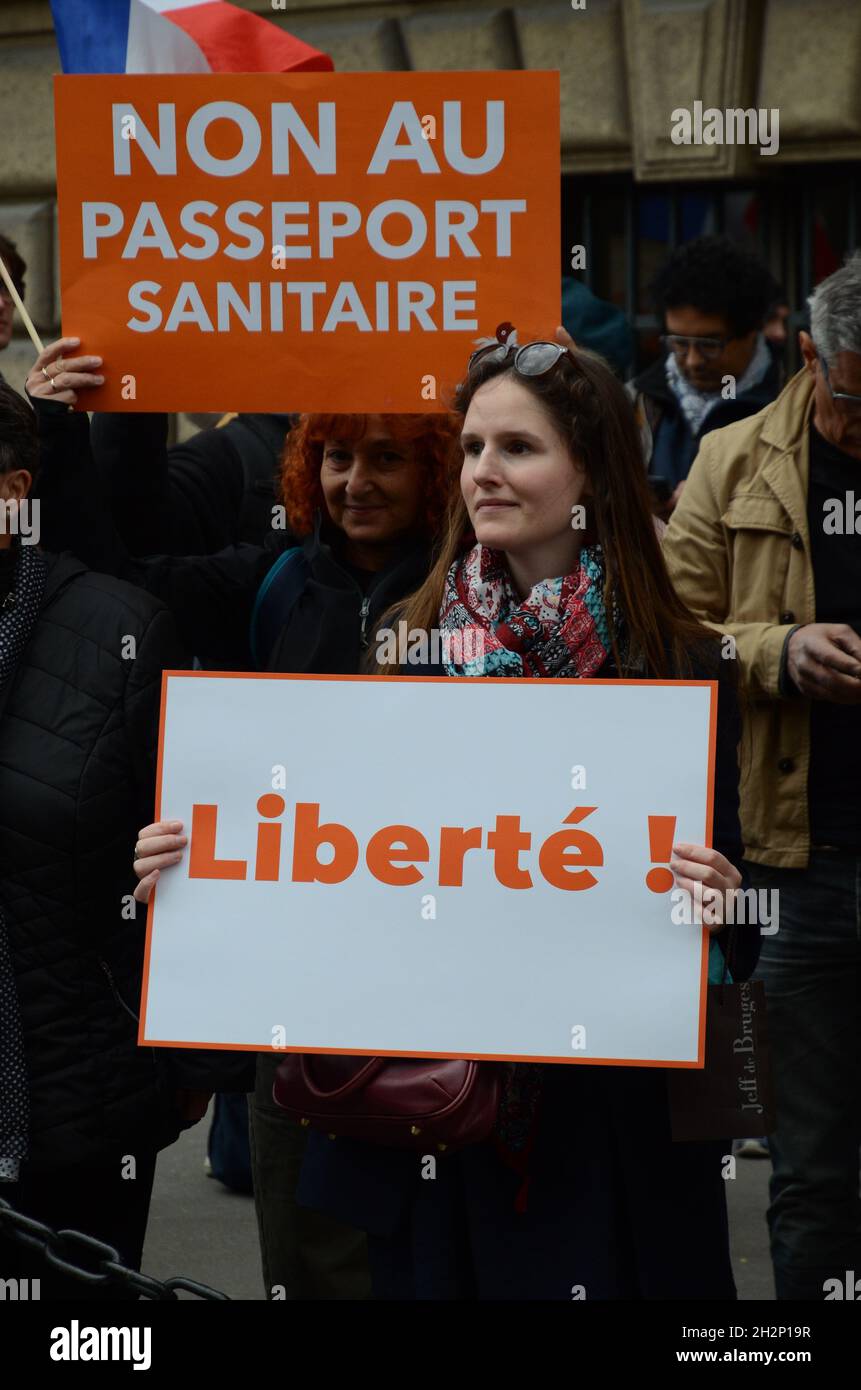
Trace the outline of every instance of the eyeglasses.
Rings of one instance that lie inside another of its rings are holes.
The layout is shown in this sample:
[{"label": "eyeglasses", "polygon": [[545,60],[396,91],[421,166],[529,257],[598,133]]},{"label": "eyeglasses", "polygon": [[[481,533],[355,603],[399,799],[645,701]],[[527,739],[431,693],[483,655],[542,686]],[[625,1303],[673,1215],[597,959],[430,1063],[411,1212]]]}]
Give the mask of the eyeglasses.
[{"label": "eyeglasses", "polygon": [[519,347],[515,344],[505,343],[488,344],[479,348],[470,356],[468,364],[468,373],[472,372],[479,361],[503,362],[510,352],[514,352],[513,367],[521,376],[534,377],[544,375],[554,367],[562,356],[570,351],[567,347],[547,341],[537,341]]},{"label": "eyeglasses", "polygon": [[823,376],[832,399],[835,403],[839,403],[839,407],[849,413],[861,412],[861,396],[834,391],[831,382],[827,363],[824,357],[818,354],[818,360],[822,368]]},{"label": "eyeglasses", "polygon": [[677,357],[686,356],[691,346],[695,346],[701,357],[705,360],[713,360],[720,356],[731,339],[727,339],[670,334],[661,336],[661,341],[666,350],[670,351]]}]

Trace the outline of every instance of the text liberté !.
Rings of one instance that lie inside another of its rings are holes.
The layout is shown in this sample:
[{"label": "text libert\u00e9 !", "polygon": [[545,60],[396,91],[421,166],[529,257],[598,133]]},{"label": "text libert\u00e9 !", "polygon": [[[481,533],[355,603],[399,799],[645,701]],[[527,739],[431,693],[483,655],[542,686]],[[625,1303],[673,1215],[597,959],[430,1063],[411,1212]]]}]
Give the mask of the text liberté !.
[{"label": "text libert\u00e9 !", "polygon": [[[250,331],[333,332],[347,324],[362,332],[477,330],[475,279],[444,280],[440,286],[416,279],[377,280],[372,294],[360,294],[354,281],[284,278],[296,261],[330,261],[359,241],[385,264],[404,260],[431,246],[436,259],[446,261],[455,252],[471,260],[483,254],[472,234],[492,235],[497,258],[511,256],[512,219],[527,210],[526,198],[437,199],[426,209],[406,198],[386,198],[364,213],[355,202],[337,198],[259,202],[246,196],[223,203],[198,198],[183,205],[169,226],[156,200],[142,200],[129,219],[118,203],[85,200],[80,207],[84,260],[97,260],[103,245],[120,244],[122,261],[153,250],[166,260],[204,262],[220,254],[242,263],[266,256],[278,277],[237,284],[222,280],[204,293],[192,277],[165,296],[158,280],[139,279],[128,288],[129,328],[140,333],[171,332],[188,323],[207,333],[228,332],[235,323]],[[290,101],[270,103],[266,155],[260,120],[248,107],[234,101],[211,101],[197,108],[178,132],[176,105],[159,102],[157,130],[128,102],[112,103],[113,175],[132,179],[138,159],[165,180],[176,177],[178,139],[199,171],[217,178],[237,179],[253,172],[263,157],[266,175],[292,177],[298,151],[316,176],[338,175],[336,102],[316,102],[317,130],[312,131]],[[440,135],[432,141],[412,101],[394,101],[363,172],[369,176],[384,175],[397,160],[431,179],[446,167],[460,174],[479,177],[497,169],[505,155],[505,101],[486,100],[484,149],[469,155],[463,149],[461,101],[444,101]],[[210,152],[206,134],[215,121],[233,124],[241,147],[228,158]]]}]

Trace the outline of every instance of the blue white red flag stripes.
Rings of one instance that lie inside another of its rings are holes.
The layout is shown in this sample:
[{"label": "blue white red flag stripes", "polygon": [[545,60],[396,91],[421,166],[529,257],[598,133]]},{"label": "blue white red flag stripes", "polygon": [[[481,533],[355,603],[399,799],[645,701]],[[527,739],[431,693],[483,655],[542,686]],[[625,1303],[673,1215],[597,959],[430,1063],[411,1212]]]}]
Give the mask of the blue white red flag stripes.
[{"label": "blue white red flag stripes", "polygon": [[270,22],[222,0],[50,0],[64,73],[272,72],[333,70],[332,59]]}]

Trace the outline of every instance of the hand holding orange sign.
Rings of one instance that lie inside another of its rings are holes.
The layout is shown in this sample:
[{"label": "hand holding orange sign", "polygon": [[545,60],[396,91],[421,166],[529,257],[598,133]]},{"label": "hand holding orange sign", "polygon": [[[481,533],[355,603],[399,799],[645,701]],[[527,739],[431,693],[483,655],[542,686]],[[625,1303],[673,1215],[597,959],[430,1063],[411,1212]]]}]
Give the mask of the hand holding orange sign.
[{"label": "hand holding orange sign", "polygon": [[73,354],[80,344],[79,338],[59,338],[40,352],[25,382],[25,390],[29,396],[53,399],[71,406],[77,402],[77,391],[100,387],[105,380],[99,369],[102,364],[102,358],[90,355],[84,356],[63,355]]}]

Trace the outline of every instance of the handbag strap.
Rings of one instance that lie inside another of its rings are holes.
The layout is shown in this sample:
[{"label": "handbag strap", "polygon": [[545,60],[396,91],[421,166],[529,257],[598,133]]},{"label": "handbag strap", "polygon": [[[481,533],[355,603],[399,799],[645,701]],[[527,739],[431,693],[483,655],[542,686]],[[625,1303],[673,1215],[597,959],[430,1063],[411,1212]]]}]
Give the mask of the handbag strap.
[{"label": "handbag strap", "polygon": [[317,1100],[333,1101],[343,1099],[359,1090],[373,1078],[382,1068],[386,1059],[382,1057],[370,1057],[353,1075],[340,1085],[330,1090],[321,1090],[310,1076],[308,1064],[316,1054],[300,1054],[300,1068],[303,1083],[309,1093]]},{"label": "handbag strap", "polygon": [[249,643],[256,670],[264,670],[279,634],[285,625],[294,605],[302,594],[311,570],[301,547],[293,547],[283,552],[264,578],[256,596],[250,623]]},{"label": "handbag strap", "polygon": [[736,923],[735,920],[730,924],[726,945],[726,950],[722,952],[724,958],[722,976],[720,983],[718,987],[720,991],[720,1005],[723,1006],[730,958],[735,944]]}]

